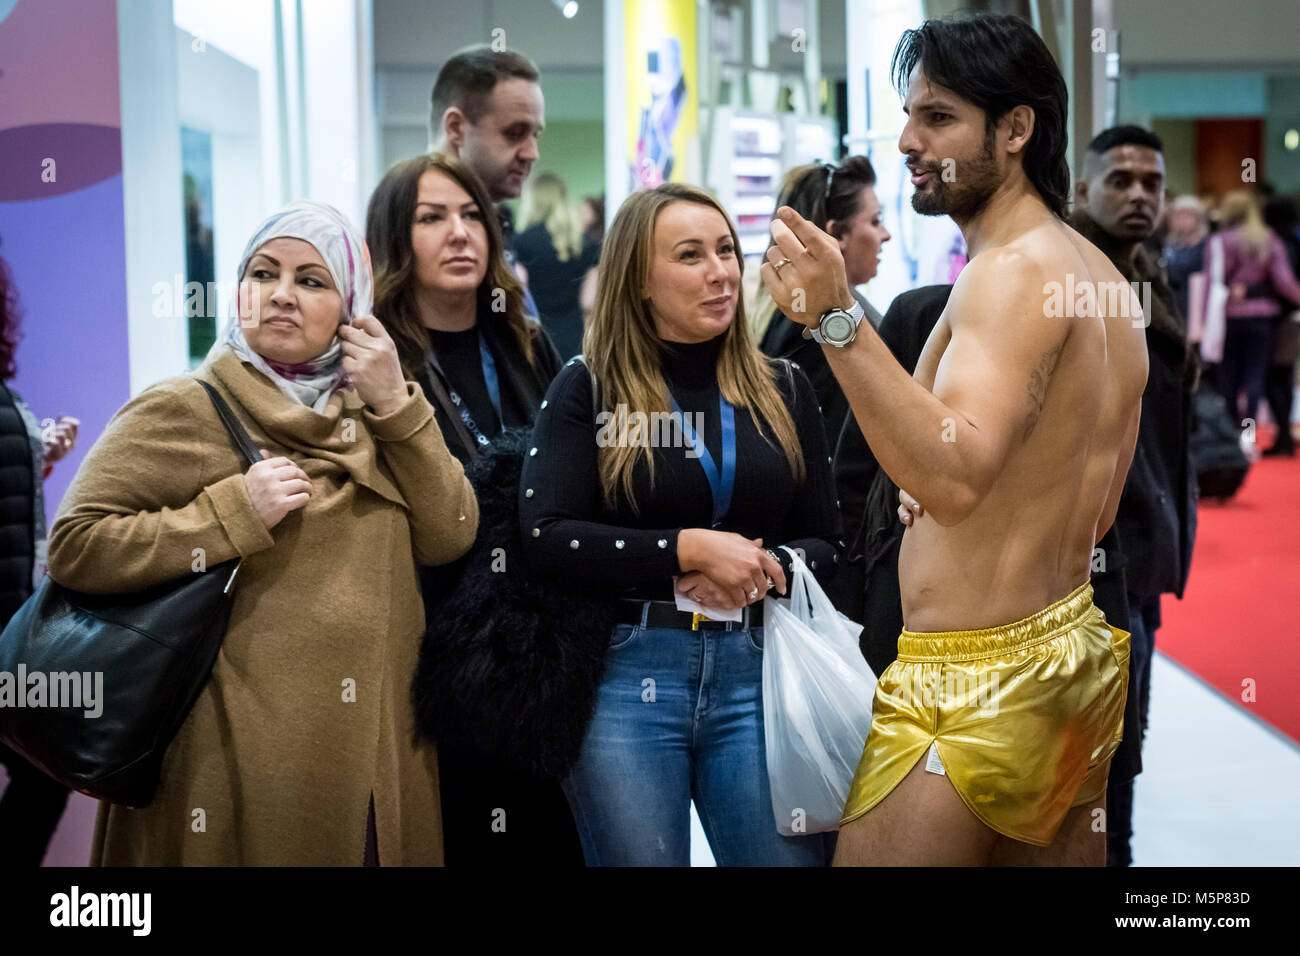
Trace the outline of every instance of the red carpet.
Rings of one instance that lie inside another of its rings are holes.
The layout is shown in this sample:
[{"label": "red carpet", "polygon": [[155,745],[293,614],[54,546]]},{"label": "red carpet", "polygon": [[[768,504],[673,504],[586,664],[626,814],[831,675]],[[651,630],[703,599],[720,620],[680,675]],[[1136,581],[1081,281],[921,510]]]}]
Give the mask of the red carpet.
[{"label": "red carpet", "polygon": [[[1203,500],[1188,584],[1182,602],[1167,595],[1162,601],[1163,622],[1157,636],[1157,649],[1201,677],[1238,705],[1300,743],[1300,549],[1300,458],[1265,458],[1255,462],[1236,496],[1225,504]],[[1242,700],[1247,678],[1254,682],[1254,701]],[[1259,448],[1269,448],[1273,437],[1260,429]]]}]

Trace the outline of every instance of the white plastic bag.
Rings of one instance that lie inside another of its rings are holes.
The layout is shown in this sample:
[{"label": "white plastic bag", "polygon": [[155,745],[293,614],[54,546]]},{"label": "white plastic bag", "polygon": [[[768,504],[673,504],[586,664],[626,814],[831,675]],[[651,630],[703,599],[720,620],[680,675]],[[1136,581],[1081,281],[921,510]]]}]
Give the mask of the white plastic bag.
[{"label": "white plastic bag", "polygon": [[763,696],[766,760],[776,826],[783,835],[796,835],[837,829],[854,773],[862,755],[870,725],[876,678],[860,652],[857,639],[861,627],[837,611],[801,559],[793,554],[789,599],[765,598],[764,615]]}]

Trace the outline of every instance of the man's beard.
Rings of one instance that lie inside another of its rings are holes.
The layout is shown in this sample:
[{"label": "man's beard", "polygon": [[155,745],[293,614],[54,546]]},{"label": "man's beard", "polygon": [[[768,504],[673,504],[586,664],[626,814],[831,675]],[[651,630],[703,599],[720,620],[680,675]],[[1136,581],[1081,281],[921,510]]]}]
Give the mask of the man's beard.
[{"label": "man's beard", "polygon": [[911,199],[912,208],[919,214],[930,216],[947,215],[958,221],[968,221],[980,213],[1001,183],[994,151],[995,129],[988,126],[980,153],[975,157],[957,161],[955,168],[956,175],[953,183],[944,182],[942,165],[928,167],[932,173],[929,191],[915,190]]}]

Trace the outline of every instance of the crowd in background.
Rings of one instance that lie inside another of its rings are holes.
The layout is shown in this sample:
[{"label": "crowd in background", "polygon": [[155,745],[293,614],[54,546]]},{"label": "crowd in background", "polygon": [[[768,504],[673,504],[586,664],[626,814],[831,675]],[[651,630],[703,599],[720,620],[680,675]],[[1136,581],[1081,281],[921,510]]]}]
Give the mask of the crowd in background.
[{"label": "crowd in background", "polygon": [[[574,202],[558,173],[533,171],[542,119],[539,74],[523,55],[472,50],[449,60],[432,92],[432,152],[389,169],[369,202],[363,237],[373,263],[373,327],[369,281],[329,252],[363,241],[350,225],[313,206],[268,221],[251,241],[238,278],[264,284],[265,333],[220,337],[201,375],[230,392],[271,450],[257,478],[216,479],[232,457],[217,426],[193,429],[208,401],[177,379],[134,398],[88,456],[51,532],[50,573],[82,588],[142,587],[166,577],[166,560],[132,548],[169,531],[212,535],[212,553],[259,557],[246,571],[265,615],[244,625],[299,635],[301,659],[286,679],[283,656],[233,634],[153,808],[125,813],[105,808],[94,852],[97,862],[443,861],[455,865],[680,861],[689,797],[709,808],[704,823],[719,860],[820,865],[829,859],[821,840],[775,837],[762,774],[758,620],[724,652],[736,683],[719,689],[745,739],[691,740],[681,726],[657,725],[605,677],[593,729],[564,785],[507,767],[465,738],[441,740],[435,757],[402,737],[415,719],[400,683],[414,645],[461,582],[478,518],[465,476],[511,430],[539,429],[522,476],[524,543],[552,572],[596,580],[638,596],[641,619],[618,621],[610,647],[622,649],[657,627],[659,654],[692,629],[670,613],[672,577],[696,574],[707,592],[730,560],[773,584],[792,570],[776,545],[802,541],[842,611],[863,624],[862,652],[877,674],[893,660],[899,631],[897,490],[875,463],[820,349],[762,293],[739,302],[740,255],[726,210],[688,188],[629,199],[608,238],[602,197]],[[1192,394],[1211,381],[1235,420],[1255,419],[1262,400],[1279,426],[1268,455],[1295,455],[1291,426],[1300,307],[1300,228],[1295,201],[1256,187],[1212,200],[1166,193],[1160,140],[1138,127],[1117,127],[1091,143],[1071,222],[1108,254],[1126,277],[1156,287],[1148,339],[1152,363],[1129,505],[1102,546],[1114,560],[1093,582],[1108,619],[1136,634],[1128,753],[1112,771],[1112,862],[1127,863],[1132,789],[1147,718],[1146,686],[1162,594],[1181,594],[1191,555],[1196,508]],[[658,379],[707,416],[703,448],[722,458],[720,422],[735,414],[742,454],[732,524],[696,519],[700,478],[659,461],[666,484],[642,486],[635,455],[609,471],[579,439],[605,388],[632,395]],[[790,169],[778,198],[836,239],[866,317],[909,370],[947,302],[950,284],[900,294],[883,316],[862,296],[891,237],[865,156]],[[0,388],[7,618],[28,595],[45,562],[41,480],[76,440],[75,419],[43,431],[15,393]],[[708,281],[683,260],[647,286],[626,275],[653,257],[646,221],[668,232],[711,227],[737,281],[714,327],[675,300]],[[67,795],[5,752],[11,780],[0,809],[0,840],[38,863]],[[305,713],[325,664],[362,680],[376,702],[367,731],[332,736],[264,703],[257,680]],[[292,593],[335,567],[358,601],[396,580],[390,644],[368,657],[343,650],[363,620],[341,613],[346,597],[303,608]],[[365,447],[341,447],[309,416],[345,413],[332,398],[346,375],[369,405]],[[295,295],[337,312],[339,294],[356,330],[294,346],[312,327],[284,317]],[[231,814],[199,851],[165,817],[197,802]],[[162,488],[147,467],[129,489],[118,488],[124,464],[166,452],[202,463]],[[0,260],[4,379],[14,376],[18,294]],[[359,783],[317,813],[301,814],[290,801],[351,776]],[[308,537],[287,517],[299,508],[342,523],[331,533]],[[753,440],[760,420],[787,438],[785,454],[765,455]],[[652,301],[662,345],[633,328],[638,301]],[[276,572],[295,542],[318,558],[288,579]],[[678,740],[685,763],[636,742],[638,734]],[[816,505],[799,505],[787,486],[792,473],[817,486]],[[301,731],[272,746],[263,739],[266,720]],[[294,255],[320,284],[291,291]],[[612,487],[640,497],[647,510],[611,504]],[[688,798],[659,808],[645,795],[657,788]],[[303,792],[284,786],[285,762],[301,769]],[[508,838],[491,825],[500,807],[512,812]],[[632,669],[675,665],[647,651]],[[719,381],[744,398],[732,408],[719,399]],[[786,376],[760,374],[760,348]],[[633,789],[616,785],[620,772],[646,774]],[[329,767],[329,779],[309,783],[315,762]],[[364,533],[387,543],[374,551],[357,544]],[[522,196],[517,225],[503,202]],[[437,497],[438,508],[409,508],[412,500]],[[347,509],[367,501],[365,523]]]}]

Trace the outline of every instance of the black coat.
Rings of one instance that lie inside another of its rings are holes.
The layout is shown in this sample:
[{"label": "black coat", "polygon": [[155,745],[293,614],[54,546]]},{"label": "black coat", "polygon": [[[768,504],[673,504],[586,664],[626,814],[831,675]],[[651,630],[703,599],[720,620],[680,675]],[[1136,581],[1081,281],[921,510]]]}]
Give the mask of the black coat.
[{"label": "black coat", "polygon": [[5,385],[0,384],[0,628],[4,625],[33,591],[32,575],[35,558],[34,483],[34,464],[26,426],[15,404],[15,398]]},{"label": "black coat", "polygon": [[[494,358],[499,381],[504,425],[507,429],[531,428],[544,397],[561,365],[561,360],[547,333],[539,326],[534,329],[532,364],[527,361],[513,333],[502,321],[480,319],[480,327]],[[477,452],[462,423],[434,386],[432,371],[426,366],[418,380],[435,412],[435,417],[449,451],[467,467]],[[428,613],[445,599],[469,561],[468,555],[451,564],[434,567],[421,567],[420,571],[426,609]]]},{"label": "black coat", "polygon": [[514,249],[516,260],[528,270],[528,284],[543,323],[564,360],[581,352],[584,326],[579,294],[586,273],[598,264],[600,247],[584,237],[579,253],[562,262],[556,253],[551,234],[543,223],[538,223],[516,235]]}]

